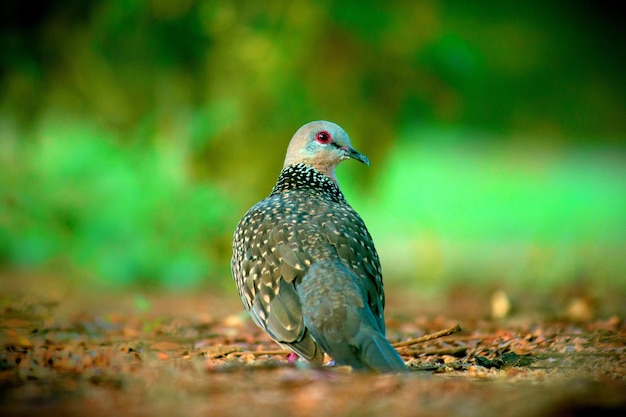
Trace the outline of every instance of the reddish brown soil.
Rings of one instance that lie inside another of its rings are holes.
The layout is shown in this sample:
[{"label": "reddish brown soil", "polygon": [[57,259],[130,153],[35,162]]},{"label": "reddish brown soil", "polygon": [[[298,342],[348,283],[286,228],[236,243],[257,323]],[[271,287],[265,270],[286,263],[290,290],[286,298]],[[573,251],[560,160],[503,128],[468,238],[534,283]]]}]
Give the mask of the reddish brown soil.
[{"label": "reddish brown soil", "polygon": [[2,416],[52,415],[83,416],[299,416],[545,416],[626,415],[626,331],[619,302],[614,306],[573,306],[569,303],[544,309],[523,308],[499,320],[489,319],[489,306],[481,297],[457,291],[430,301],[419,299],[417,295],[390,291],[388,306],[388,338],[393,341],[413,338],[461,323],[463,332],[399,350],[411,370],[407,375],[373,375],[330,366],[315,370],[286,360],[286,355],[273,353],[278,347],[247,318],[234,291],[221,293],[210,290],[182,294],[162,293],[141,296],[100,291],[67,290],[54,281],[3,276],[0,291],[0,405]]}]

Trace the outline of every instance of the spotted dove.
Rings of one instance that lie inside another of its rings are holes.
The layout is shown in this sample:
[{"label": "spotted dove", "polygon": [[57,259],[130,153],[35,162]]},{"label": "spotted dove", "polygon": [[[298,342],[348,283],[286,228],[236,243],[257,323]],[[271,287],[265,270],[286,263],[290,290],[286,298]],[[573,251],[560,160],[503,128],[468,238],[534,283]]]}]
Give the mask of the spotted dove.
[{"label": "spotted dove", "polygon": [[354,149],[346,132],[338,125],[325,121],[315,121],[302,126],[290,140],[283,168],[270,195],[254,206],[245,214],[235,230],[233,242],[232,273],[244,305],[256,324],[267,332],[275,342],[290,349],[309,362],[320,364],[326,352],[338,365],[348,365],[353,368],[381,372],[398,372],[407,370],[404,362],[385,338],[384,307],[385,301],[380,262],[371,237],[362,219],[346,201],[338,185],[335,169],[341,161],[351,158],[369,165],[368,158]]}]

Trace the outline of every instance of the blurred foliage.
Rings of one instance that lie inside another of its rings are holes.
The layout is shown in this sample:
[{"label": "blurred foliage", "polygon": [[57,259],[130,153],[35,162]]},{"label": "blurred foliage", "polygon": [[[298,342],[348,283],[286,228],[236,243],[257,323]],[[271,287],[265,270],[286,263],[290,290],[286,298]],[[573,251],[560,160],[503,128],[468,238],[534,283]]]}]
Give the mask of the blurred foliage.
[{"label": "blurred foliage", "polygon": [[[349,198],[371,225],[390,277],[416,274],[395,253],[424,260],[419,277],[428,281],[468,275],[453,265],[475,264],[473,275],[505,277],[509,261],[535,268],[532,274],[539,282],[553,269],[560,280],[578,275],[585,268],[596,268],[602,253],[611,253],[605,278],[626,281],[619,271],[626,246],[624,164],[626,128],[624,34],[616,3],[583,1],[561,2],[425,1],[278,1],[272,2],[169,0],[69,0],[32,6],[26,3],[4,1],[0,7],[0,260],[5,268],[42,267],[121,283],[138,282],[194,285],[208,278],[223,281],[228,272],[231,232],[244,210],[268,193],[278,172],[289,136],[302,124],[313,119],[330,119],[346,127],[356,146],[373,160],[372,170],[347,165],[339,172]],[[505,255],[493,249],[509,245],[521,248]],[[501,263],[488,272],[485,265],[501,254]],[[545,258],[568,267],[545,268]]]},{"label": "blurred foliage", "polygon": [[225,197],[208,183],[189,180],[180,150],[169,146],[128,145],[124,147],[116,146],[109,135],[90,127],[67,123],[63,125],[52,122],[43,125],[39,141],[17,148],[19,153],[5,163],[0,185],[5,190],[9,190],[3,201],[4,210],[0,235],[0,254],[12,264],[19,266],[37,265],[55,259],[62,269],[78,269],[88,276],[94,273],[118,283],[139,282],[157,279],[167,285],[193,285],[214,268],[210,254],[214,251],[212,237],[225,232],[223,221],[229,205]]},{"label": "blurred foliage", "polygon": [[607,284],[620,285],[625,290],[626,245],[626,155],[615,147],[565,147],[534,141],[502,143],[482,132],[454,129],[410,128],[402,132],[386,163],[385,174],[373,182],[370,193],[363,199],[358,198],[360,210],[377,242],[388,273],[406,280],[427,283],[474,283],[505,282],[551,288],[566,279],[604,289]]}]

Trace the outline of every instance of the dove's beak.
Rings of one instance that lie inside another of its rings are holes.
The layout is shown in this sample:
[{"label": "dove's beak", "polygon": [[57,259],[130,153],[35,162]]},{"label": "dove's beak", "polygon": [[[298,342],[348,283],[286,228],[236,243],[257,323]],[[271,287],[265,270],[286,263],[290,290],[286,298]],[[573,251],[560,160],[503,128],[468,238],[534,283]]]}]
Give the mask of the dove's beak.
[{"label": "dove's beak", "polygon": [[363,154],[351,147],[344,147],[346,148],[341,148],[344,150],[346,157],[353,159],[354,159],[363,163],[368,166],[370,166],[370,162],[368,158]]}]

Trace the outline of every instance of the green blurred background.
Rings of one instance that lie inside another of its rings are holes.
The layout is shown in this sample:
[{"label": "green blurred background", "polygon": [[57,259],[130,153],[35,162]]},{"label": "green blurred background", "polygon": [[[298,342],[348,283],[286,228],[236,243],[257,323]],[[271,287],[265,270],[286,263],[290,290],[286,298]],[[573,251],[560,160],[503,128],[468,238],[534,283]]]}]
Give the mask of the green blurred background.
[{"label": "green blurred background", "polygon": [[279,172],[288,140],[300,124],[324,118],[341,124],[351,136],[355,147],[371,158],[371,169],[348,161],[337,173],[347,198],[366,221],[379,249],[388,286],[406,285],[416,290],[441,289],[457,283],[549,289],[580,282],[600,290],[626,290],[626,128],[624,32],[615,3],[584,1],[557,2],[435,1],[275,1],[271,2],[170,0],[74,0],[33,5],[26,2],[3,2],[0,9],[0,267],[4,280],[18,272],[56,274],[93,286],[191,288],[214,286],[233,289],[229,267],[231,233],[245,210],[268,194]]}]

